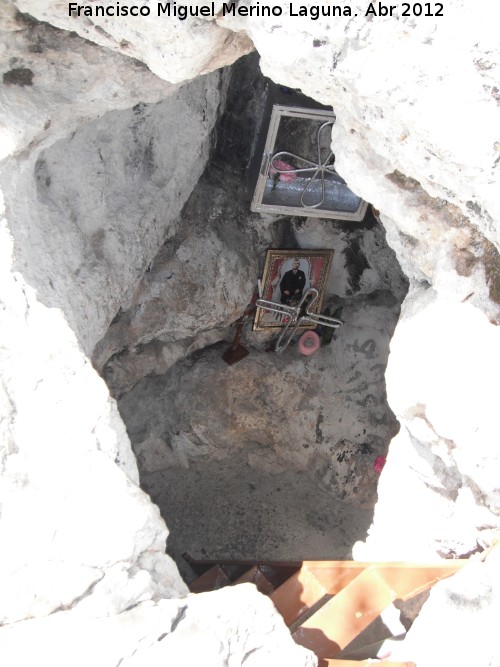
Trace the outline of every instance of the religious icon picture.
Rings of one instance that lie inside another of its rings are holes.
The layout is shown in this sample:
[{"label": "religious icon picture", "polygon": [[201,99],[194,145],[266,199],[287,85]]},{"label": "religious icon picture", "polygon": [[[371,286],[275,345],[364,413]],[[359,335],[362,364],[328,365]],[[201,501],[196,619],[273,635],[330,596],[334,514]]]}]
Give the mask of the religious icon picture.
[{"label": "religious icon picture", "polygon": [[262,161],[251,206],[252,211],[356,221],[363,220],[367,206],[366,202],[350,190],[343,178],[337,172],[335,166],[335,155],[332,149],[332,128],[336,120],[333,111],[273,105]]},{"label": "religious icon picture", "polygon": [[[320,313],[324,294],[333,256],[333,250],[303,250],[271,249],[267,251],[262,280],[262,299],[289,306],[296,306],[308,289],[315,288],[319,294],[318,298],[312,306],[311,312]],[[279,330],[286,325],[286,315],[270,312],[258,307],[255,316],[253,330],[258,331],[266,330],[275,331]],[[300,329],[311,329],[311,323]]]}]

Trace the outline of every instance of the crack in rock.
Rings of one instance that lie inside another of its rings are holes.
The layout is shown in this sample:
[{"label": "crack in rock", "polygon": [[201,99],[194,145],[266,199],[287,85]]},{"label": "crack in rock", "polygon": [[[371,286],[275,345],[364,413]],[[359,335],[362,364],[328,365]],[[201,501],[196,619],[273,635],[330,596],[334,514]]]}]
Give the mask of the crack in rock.
[{"label": "crack in rock", "polygon": [[172,623],[171,630],[171,632],[174,632],[182,621],[185,619],[187,611],[187,606],[183,606],[179,611],[174,619]]}]

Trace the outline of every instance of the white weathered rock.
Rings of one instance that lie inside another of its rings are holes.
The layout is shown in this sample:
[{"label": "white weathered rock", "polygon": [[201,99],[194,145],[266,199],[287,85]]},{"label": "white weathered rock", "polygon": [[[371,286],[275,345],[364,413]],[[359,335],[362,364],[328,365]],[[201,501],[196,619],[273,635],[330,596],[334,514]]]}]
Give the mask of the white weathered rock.
[{"label": "white weathered rock", "polygon": [[[162,78],[173,83],[180,83],[230,64],[253,49],[252,42],[244,35],[219,26],[207,17],[180,19],[157,12],[159,3],[154,2],[141,4],[151,8],[150,16],[91,17],[68,15],[68,3],[51,0],[42,3],[37,0],[16,0],[15,4],[19,10],[65,30],[74,31],[82,37],[103,46],[146,63],[150,70]],[[114,7],[118,4],[109,0],[98,4]]]},{"label": "white weathered rock", "polygon": [[128,307],[138,281],[163,242],[175,233],[173,223],[203,170],[208,155],[211,131],[217,115],[220,75],[215,73],[188,85],[163,102],[153,106],[142,105],[104,117],[83,127],[70,137],[41,152],[36,151],[14,158],[4,166],[1,177],[6,193],[10,224],[16,245],[16,261],[47,304],[62,308],[85,350],[90,353],[119,309]]},{"label": "white weathered rock", "polygon": [[[334,105],[337,115],[334,140],[338,168],[353,189],[380,209],[390,242],[412,283],[389,371],[389,401],[403,424],[401,434],[393,443],[380,485],[381,499],[364,557],[430,557],[436,550],[462,552],[473,547],[480,528],[498,525],[498,493],[492,473],[499,463],[494,448],[498,345],[499,263],[495,246],[499,239],[498,163],[499,149],[498,67],[500,62],[494,0],[483,1],[480,10],[462,0],[448,0],[443,19],[363,18],[364,6],[352,19],[218,19],[220,29],[210,21],[178,23],[144,20],[81,21],[62,17],[67,4],[18,0],[17,7],[116,50],[144,59],[155,72],[175,83],[230,61],[249,48],[248,40],[227,30],[247,31],[261,53],[263,69],[276,80]],[[3,620],[18,620],[76,606],[75,613],[114,614],[144,599],[186,591],[163,552],[166,531],[159,516],[135,485],[136,471],[116,408],[78,348],[65,316],[89,353],[120,306],[130,306],[133,287],[163,241],[175,231],[169,222],[154,223],[154,214],[173,206],[172,222],[205,165],[195,147],[180,196],[168,194],[168,207],[150,201],[167,195],[150,170],[138,181],[122,181],[114,158],[137,151],[146,165],[154,119],[135,145],[131,112],[100,120],[74,137],[79,152],[71,155],[71,140],[50,149],[51,144],[108,110],[162,98],[173,90],[124,58],[41,26],[22,27],[2,5],[7,30],[2,101],[9,114],[5,154],[27,149],[5,164],[4,180],[19,272],[2,275],[2,403],[2,543],[10,547],[2,552]],[[88,660],[112,665],[138,649],[138,630],[147,619],[140,605],[126,635],[110,641],[109,622],[97,642],[85,642]],[[185,114],[194,107],[203,132],[195,144],[204,156],[211,125],[200,119],[210,106],[214,121],[217,94],[207,93],[213,104],[196,104],[204,84],[196,81],[182,108],[180,121],[169,130],[176,142],[188,124]],[[17,656],[30,647],[21,622],[3,632]],[[110,142],[109,169],[96,175],[98,150],[114,132],[121,134]],[[57,626],[50,644],[82,634],[83,622],[69,631]],[[54,614],[38,626],[43,642],[49,639],[48,624],[57,625],[62,615]],[[369,291],[381,278],[375,271],[363,273],[361,288]],[[151,207],[146,228],[134,237],[144,206]],[[79,198],[82,172],[90,183],[88,200]],[[85,153],[84,172],[76,170],[66,157],[80,160]],[[103,204],[98,195],[113,192],[113,182],[122,186]],[[167,602],[171,622],[181,605]],[[169,166],[167,160],[156,175],[162,183]],[[145,190],[144,199],[134,203],[136,189]],[[105,141],[93,142],[95,130],[103,133]],[[118,216],[125,240],[112,223]],[[128,228],[127,219],[126,211],[136,211]],[[161,655],[163,642],[152,642]],[[0,248],[9,249],[8,235]]]},{"label": "white weathered rock", "polygon": [[[23,130],[8,149],[15,152],[37,137],[33,152],[4,162],[3,180],[7,190],[9,231],[2,218],[2,422],[1,542],[10,546],[2,551],[0,624],[9,624],[1,630],[0,647],[3,662],[25,664],[32,649],[54,664],[67,664],[68,650],[86,639],[74,659],[81,664],[111,665],[140,651],[142,664],[155,664],[159,632],[150,638],[151,650],[146,651],[145,626],[151,633],[152,619],[141,609],[123,624],[121,613],[143,601],[187,593],[171,560],[164,553],[167,531],[157,509],[137,486],[137,468],[115,404],[83,354],[64,317],[68,317],[88,350],[100,336],[98,320],[104,324],[116,310],[116,303],[102,309],[101,298],[109,299],[112,280],[111,256],[123,263],[115,273],[115,287],[126,293],[137,279],[125,276],[136,244],[138,260],[133,271],[142,271],[168,233],[168,220],[173,220],[203,169],[218,102],[218,74],[173,97],[169,111],[138,107],[118,123],[117,118],[105,119],[73,136],[74,153],[65,141],[43,151],[82,120],[89,120],[107,107],[102,105],[85,116],[77,114],[74,126],[68,120],[77,90],[63,77],[57,77],[61,92],[68,93],[67,110],[53,103],[56,92],[39,79],[34,95],[17,95],[21,104],[31,99],[36,107],[38,91],[43,90],[49,102],[23,121]],[[283,656],[289,664],[314,666],[316,658],[294,644],[269,601],[264,601],[267,614],[258,609],[261,597],[252,591],[247,605],[240,606],[245,594],[228,591],[240,611],[236,629],[234,605],[223,603],[214,629],[201,637],[221,635],[210,659],[214,665],[230,659],[229,664],[277,662]],[[175,157],[162,145],[155,156],[151,142],[157,125],[167,137],[176,136]],[[185,172],[177,169],[179,137],[194,138],[198,148],[184,146]],[[195,613],[188,633],[190,642],[205,622],[206,608]],[[186,653],[186,638],[166,643],[161,654]],[[116,185],[113,205],[101,197],[128,168],[130,181]],[[39,119],[58,108],[52,133],[43,134]],[[17,266],[24,268],[39,294],[12,268],[11,251],[15,244]],[[37,36],[50,34],[62,50],[66,38],[48,28],[40,28]],[[94,228],[106,219],[115,226],[118,210],[129,227]],[[130,144],[125,153],[136,152],[136,161],[120,160],[128,129]],[[103,152],[94,163],[92,143],[96,133]],[[160,200],[145,222],[144,211],[156,197]],[[232,619],[234,635],[229,642],[226,619]],[[76,289],[75,277],[82,274],[83,293]],[[106,258],[106,245],[110,235],[115,246]],[[56,298],[47,297],[46,283],[58,293]],[[103,178],[102,188],[93,188],[93,177]],[[174,621],[180,602],[170,604]],[[149,164],[147,173],[138,173],[142,164]],[[52,183],[57,193],[46,195]],[[134,229],[142,221],[140,236]],[[87,186],[87,200],[80,188]]]},{"label": "white weathered rock", "polygon": [[497,553],[492,552],[485,562],[475,561],[470,563],[461,571],[450,578],[436,584],[404,641],[395,644],[389,660],[412,660],[421,667],[434,667],[441,664],[452,664],[458,667],[467,667],[472,664],[496,667],[500,664],[496,639],[497,620],[500,613],[500,590],[499,559]]},{"label": "white weathered rock", "polygon": [[389,403],[402,424],[401,432],[391,443],[387,465],[382,473],[378,489],[379,499],[366,548],[356,550],[356,556],[363,559],[408,559],[429,558],[438,551],[442,554],[465,554],[474,549],[480,529],[499,525],[500,506],[497,475],[500,464],[496,433],[498,429],[496,385],[500,370],[500,330],[489,323],[485,316],[468,303],[456,304],[438,295],[430,289],[409,295],[393,338],[386,377]]},{"label": "white weathered rock", "polygon": [[18,16],[13,6],[2,1],[0,8],[1,33],[0,68],[4,83],[0,88],[0,122],[1,126],[0,159],[28,148],[30,152],[46,148],[59,139],[70,136],[77,128],[109,111],[129,108],[138,103],[154,103],[174,93],[179,88],[156,77],[141,63],[92,44],[71,34],[48,25],[26,20]]},{"label": "white weathered rock", "polygon": [[[2,310],[0,357],[2,382],[1,459],[2,484],[0,490],[0,542],[6,546],[0,556],[1,599],[0,604],[0,624],[49,614],[59,609],[70,609],[82,600],[97,613],[106,614],[122,611],[141,599],[150,599],[158,595],[159,587],[175,595],[187,591],[171,561],[164,553],[167,531],[157,509],[139,488],[137,469],[123,425],[103,383],[82,353],[60,310],[43,306],[18,272],[11,273],[12,241],[2,218],[1,296]],[[140,561],[149,553],[149,560]]]},{"label": "white weathered rock", "polygon": [[[321,18],[315,21],[289,16],[285,5],[282,17],[221,17],[217,20],[220,25],[248,33],[261,57],[261,67],[264,73],[282,84],[300,88],[305,94],[334,107],[337,117],[333,140],[337,167],[352,189],[389,215],[391,191],[385,176],[397,171],[418,180],[430,195],[448,200],[474,219],[483,234],[493,242],[499,241],[496,223],[500,214],[498,196],[499,119],[497,66],[500,60],[499,44],[492,17],[496,16],[496,2],[488,0],[479,9],[464,0],[450,0],[444,9],[445,17],[401,17],[402,7],[394,17],[364,17],[367,6],[357,2],[350,5],[352,16]],[[303,5],[316,4],[307,0]]]},{"label": "white weathered rock", "polygon": [[230,667],[267,667],[272,664],[285,664],[291,667],[315,667],[318,659],[311,652],[294,643],[283,621],[269,600],[257,592],[253,584],[244,584],[212,593],[192,596],[183,599],[141,603],[132,609],[108,618],[81,614],[76,611],[56,613],[47,618],[28,621],[0,629],[0,661],[13,667],[23,667],[36,661],[56,667],[67,665],[69,655],[75,667],[83,667],[90,664],[100,667],[120,664],[129,667],[158,667],[165,664],[194,664],[202,656],[204,665],[211,667],[226,665]]},{"label": "white weathered rock", "polygon": [[[228,247],[220,237],[211,230],[203,230],[197,234],[190,235],[178,245],[175,240],[164,246],[138,284],[129,310],[110,328],[95,354],[96,362],[99,367],[116,352],[138,345],[143,345],[158,339],[168,344],[181,344],[186,350],[196,337],[205,332],[227,325],[240,314],[241,295],[247,293],[249,301],[253,289],[251,267],[242,265],[241,249]],[[221,339],[219,335],[213,342]]]}]

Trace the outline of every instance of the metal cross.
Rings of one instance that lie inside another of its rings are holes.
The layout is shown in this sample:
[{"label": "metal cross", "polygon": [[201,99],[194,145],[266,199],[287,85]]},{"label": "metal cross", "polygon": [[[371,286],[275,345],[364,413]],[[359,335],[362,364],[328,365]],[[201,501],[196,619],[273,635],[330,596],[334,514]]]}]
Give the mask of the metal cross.
[{"label": "metal cross", "polygon": [[[319,292],[314,288],[309,288],[296,306],[286,305],[263,299],[257,299],[256,306],[266,311],[278,313],[287,317],[286,323],[276,343],[275,348],[275,353],[282,353],[287,347],[300,326],[307,324],[316,324],[333,328],[337,328],[344,325],[341,320],[320,314],[311,312],[311,308],[319,296]],[[291,329],[284,343],[283,340],[285,335]],[[308,298],[312,296],[311,300],[308,303]]]},{"label": "metal cross", "polygon": [[[321,132],[328,126],[333,127],[335,121],[329,121],[322,124],[317,133],[317,141],[318,161],[316,163],[287,151],[282,151],[275,154],[272,158],[270,164],[270,169],[279,174],[301,173],[315,171],[309,179],[301,194],[300,202],[304,208],[316,208],[322,205],[325,199],[325,173],[336,174],[334,163],[328,164],[334,155],[331,149],[324,161],[321,157]],[[320,173],[322,193],[321,200],[314,204],[306,204],[304,200],[306,193],[318,176]],[[300,161],[310,166],[301,168],[281,169],[273,165],[274,161],[283,157],[290,158],[296,161]]]}]

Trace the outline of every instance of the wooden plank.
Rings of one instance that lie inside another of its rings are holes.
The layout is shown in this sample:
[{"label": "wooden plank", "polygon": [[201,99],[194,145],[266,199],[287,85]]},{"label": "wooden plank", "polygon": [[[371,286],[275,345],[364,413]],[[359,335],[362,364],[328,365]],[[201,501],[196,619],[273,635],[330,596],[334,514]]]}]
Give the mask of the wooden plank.
[{"label": "wooden plank", "polygon": [[244,583],[253,583],[262,594],[269,595],[273,592],[274,588],[272,584],[260,570],[259,566],[255,565],[234,582],[233,585]]},{"label": "wooden plank", "polygon": [[323,586],[326,592],[332,595],[336,595],[338,593],[367,568],[371,564],[352,561],[305,561],[303,565],[310,571]]},{"label": "wooden plank", "polygon": [[396,562],[375,562],[374,563],[350,561],[307,561],[303,563],[322,584],[329,594],[335,595],[369,567],[375,567],[391,587],[396,591],[397,599],[407,600],[431,587],[438,581],[454,574],[462,568],[468,561],[456,559],[430,563]]},{"label": "wooden plank", "polygon": [[274,589],[276,589],[284,583],[289,578],[295,574],[300,569],[301,563],[299,566],[269,565],[265,563],[259,563],[259,568],[261,571],[272,584]]},{"label": "wooden plank", "polygon": [[396,599],[396,593],[386,582],[375,567],[369,567],[362,572],[298,628],[293,635],[296,642],[310,649],[320,657],[331,658],[344,648],[363,630],[392,602]]},{"label": "wooden plank", "polygon": [[222,567],[217,565],[212,567],[190,584],[189,588],[192,593],[201,593],[216,590],[230,584],[230,579]]},{"label": "wooden plank", "polygon": [[461,569],[469,561],[465,560],[450,560],[442,564],[429,564],[423,565],[410,563],[408,569],[400,568],[376,566],[378,571],[386,581],[397,592],[397,598],[404,601],[412,598],[426,590],[430,589],[434,584],[441,580],[451,576]]},{"label": "wooden plank", "polygon": [[185,561],[193,567],[201,566],[206,568],[217,564],[222,566],[231,565],[245,565],[250,567],[256,564],[279,568],[289,568],[298,569],[302,566],[302,561],[276,560],[269,560],[261,561],[242,559],[224,559],[194,558],[188,552],[184,552],[182,556]]},{"label": "wooden plank", "polygon": [[322,598],[327,592],[323,586],[307,567],[303,566],[300,570],[291,577],[275,590],[270,597],[276,608],[283,617],[288,627]]}]

